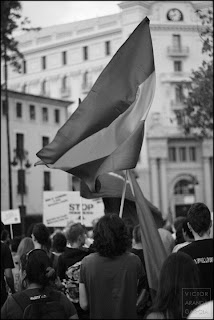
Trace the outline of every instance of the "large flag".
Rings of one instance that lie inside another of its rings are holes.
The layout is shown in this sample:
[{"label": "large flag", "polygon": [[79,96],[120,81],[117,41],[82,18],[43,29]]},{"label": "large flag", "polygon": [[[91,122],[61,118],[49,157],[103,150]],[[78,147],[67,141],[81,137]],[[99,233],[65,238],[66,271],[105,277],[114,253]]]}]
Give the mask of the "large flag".
[{"label": "large flag", "polygon": [[[106,173],[100,176],[99,179],[101,186],[99,192],[91,192],[89,188],[84,181],[80,181],[80,193],[82,197],[90,199],[102,197],[106,210],[112,212],[119,213],[122,195],[124,185],[125,181],[125,175],[121,170],[116,172],[112,172]],[[123,217],[132,221],[135,225],[139,223],[139,220],[137,215],[135,201],[136,201],[135,197],[132,192],[129,180],[126,180],[126,186],[125,199],[123,211]],[[149,200],[145,198],[145,200],[150,210],[155,222],[156,228],[160,228],[163,227],[164,223],[160,210],[152,204]]]},{"label": "large flag", "polygon": [[98,78],[87,96],[63,126],[58,131],[53,141],[38,152],[37,155],[41,160],[35,164],[46,164],[48,167],[63,170],[78,177],[86,182],[91,191],[98,190],[100,186],[98,177],[106,172],[111,172],[133,168],[136,166],[143,141],[144,131],[144,123],[153,99],[155,87],[155,72],[152,43],[149,25],[149,19],[146,17],[137,27],[116,53]]},{"label": "large flag", "polygon": [[132,172],[130,172],[130,175],[135,197],[138,216],[141,229],[141,234],[143,250],[147,276],[150,290],[153,294],[158,288],[158,281],[161,268],[167,256],[166,252],[153,218],[148,205],[142,192]]}]

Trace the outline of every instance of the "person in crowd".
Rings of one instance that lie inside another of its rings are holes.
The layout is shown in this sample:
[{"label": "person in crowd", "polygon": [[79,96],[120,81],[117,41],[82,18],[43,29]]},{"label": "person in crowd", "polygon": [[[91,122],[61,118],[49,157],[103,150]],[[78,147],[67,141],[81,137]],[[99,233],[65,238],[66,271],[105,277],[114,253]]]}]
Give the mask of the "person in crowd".
[{"label": "person in crowd", "polygon": [[9,230],[4,229],[3,231],[2,229],[1,236],[1,241],[2,241],[9,246],[10,246],[11,238],[10,240],[10,235],[8,231]]},{"label": "person in crowd", "polygon": [[167,230],[163,228],[159,228],[158,231],[162,241],[167,254],[167,255],[171,254],[173,249],[175,245],[175,241],[170,231]]},{"label": "person in crowd", "polygon": [[18,247],[17,251],[17,255],[19,259],[19,262],[22,255],[27,253],[33,249],[34,249],[34,243],[32,239],[33,238],[28,237],[24,237],[21,241]]},{"label": "person in crowd", "polygon": [[[183,216],[179,216],[175,218],[173,225],[173,233],[172,235],[174,239],[176,242],[176,233],[180,225],[182,225],[182,224],[185,220],[186,218]],[[175,246],[177,244],[175,241]]]},{"label": "person in crowd", "polygon": [[192,233],[189,229],[187,223],[188,222],[187,217],[182,224],[182,225],[179,226],[176,234],[176,238],[177,240],[179,239],[181,240],[177,241],[178,244],[174,247],[172,253],[176,252],[183,247],[189,244],[193,241],[194,241],[194,238]]},{"label": "person in crowd", "polygon": [[31,237],[33,241],[35,249],[42,249],[46,252],[50,259],[52,256],[52,254],[50,250],[51,244],[50,238],[50,234],[48,228],[42,223],[37,223],[35,224],[34,224]]},{"label": "person in crowd", "polygon": [[138,223],[133,229],[132,235],[133,233],[132,242],[132,247],[131,252],[137,255],[140,259],[142,263],[143,275],[141,279],[139,279],[137,292],[138,292],[137,313],[139,318],[142,319],[151,304],[151,296],[149,290],[148,279],[147,279],[145,263],[143,249],[141,237],[141,233],[140,226]]},{"label": "person in crowd", "polygon": [[89,310],[91,319],[137,319],[136,309],[137,295],[137,287],[138,281],[142,276],[142,263],[138,256],[130,252],[131,246],[131,240],[124,222],[117,214],[107,214],[97,221],[94,231],[94,241],[93,246],[97,251],[83,258],[80,269],[80,282],[79,286],[80,300],[80,305],[83,310]]},{"label": "person in crowd", "polygon": [[14,281],[14,286],[16,293],[19,289],[19,256],[17,254],[18,247],[21,241],[22,237],[23,236],[17,236],[12,239],[11,238],[10,248],[13,260],[14,266],[14,268],[12,270]]},{"label": "person in crowd", "polygon": [[[160,273],[157,294],[154,302],[145,319],[181,319],[187,316],[184,309],[183,290],[184,288],[193,289],[198,288],[199,282],[199,276],[197,267],[191,257],[186,254],[179,251],[179,252],[170,254],[164,262]],[[194,308],[197,301],[197,297],[193,298],[195,299],[193,306],[188,306],[188,312],[190,308]]]},{"label": "person in crowd", "polygon": [[58,259],[61,254],[65,251],[67,241],[65,235],[60,231],[59,231],[55,233],[52,239],[52,252],[54,255],[53,263],[53,267],[56,271],[57,269]]},{"label": "person in crowd", "polygon": [[193,204],[190,208],[187,215],[188,222],[188,226],[194,237],[194,241],[179,250],[179,251],[186,253],[191,256],[194,261],[199,269],[200,283],[200,288],[207,288],[211,290],[211,295],[204,296],[205,301],[213,299],[213,239],[210,238],[210,231],[212,223],[210,211],[207,206],[203,203],[198,202]]},{"label": "person in crowd", "polygon": [[[63,293],[54,290],[49,284],[50,280],[54,275],[54,269],[51,268],[49,257],[43,249],[35,249],[21,256],[21,276],[23,283],[23,291],[12,295],[8,297],[1,310],[1,319],[22,319],[27,306],[39,299],[40,304],[45,303],[46,299],[49,299],[54,302],[52,305],[53,310],[50,310],[50,304],[49,307],[49,312],[54,312],[55,319],[59,318],[60,319],[78,319],[75,307],[67,298]],[[45,314],[38,313],[36,317],[31,317],[34,319],[50,319],[47,317],[41,317]],[[37,312],[41,312],[45,310],[37,307]]]},{"label": "person in crowd", "polygon": [[17,254],[18,247],[22,239],[22,236],[15,236],[12,240],[11,238],[10,244],[10,248],[12,256],[16,256]]},{"label": "person in crowd", "polygon": [[[1,308],[7,298],[8,293],[7,292],[6,286],[6,282],[11,291],[13,293],[15,292],[14,285],[14,280],[12,270],[14,267],[14,265],[12,255],[9,246],[2,241],[1,242]],[[4,229],[4,225],[1,221],[1,234]]]},{"label": "person in crowd", "polygon": [[58,257],[57,273],[60,279],[67,289],[65,291],[67,296],[74,304],[80,318],[88,318],[88,313],[81,309],[79,303],[79,275],[80,265],[83,258],[92,252],[89,248],[84,247],[85,241],[85,230],[84,226],[79,223],[76,223],[69,226],[66,230],[67,245],[64,252]]}]

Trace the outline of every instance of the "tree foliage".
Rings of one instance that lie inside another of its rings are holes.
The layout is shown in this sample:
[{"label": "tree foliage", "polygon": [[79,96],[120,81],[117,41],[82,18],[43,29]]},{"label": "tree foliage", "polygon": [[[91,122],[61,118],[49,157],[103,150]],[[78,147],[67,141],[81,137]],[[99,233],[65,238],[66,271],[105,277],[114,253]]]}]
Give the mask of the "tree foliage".
[{"label": "tree foliage", "polygon": [[16,71],[21,72],[21,68],[22,64],[21,63],[24,57],[22,53],[18,50],[18,43],[14,37],[14,31],[21,28],[23,30],[28,31],[33,30],[37,31],[41,28],[36,28],[28,27],[30,23],[29,18],[23,18],[21,14],[22,7],[20,1],[1,1],[1,58],[9,63],[13,66]]},{"label": "tree foliage", "polygon": [[186,134],[193,134],[201,138],[209,138],[213,136],[213,11],[209,9],[205,12],[198,11],[197,13],[200,18],[202,22],[202,28],[201,26],[200,36],[203,42],[202,48],[202,52],[206,57],[199,69],[192,72],[191,79],[192,81],[188,89],[189,93],[185,100],[184,115],[184,120],[183,127]]}]

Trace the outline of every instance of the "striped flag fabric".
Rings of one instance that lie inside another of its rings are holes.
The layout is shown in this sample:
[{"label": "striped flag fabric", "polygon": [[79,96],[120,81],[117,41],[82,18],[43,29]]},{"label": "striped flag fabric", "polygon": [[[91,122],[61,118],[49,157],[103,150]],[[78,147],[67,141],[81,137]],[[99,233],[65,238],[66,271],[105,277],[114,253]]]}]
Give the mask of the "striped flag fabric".
[{"label": "striped flag fabric", "polygon": [[153,299],[156,291],[157,293],[158,286],[158,282],[160,271],[164,261],[167,257],[167,254],[161,239],[148,205],[140,187],[137,182],[132,172],[130,172],[130,176],[136,201],[136,204],[139,221],[140,226],[141,230],[141,237],[144,255],[146,270],[149,286],[151,293]]},{"label": "striped flag fabric", "polygon": [[[80,195],[85,198],[89,199],[98,198],[102,197],[105,207],[107,206],[111,208],[111,212],[119,212],[121,199],[122,197],[122,193],[125,181],[125,175],[122,170],[121,171],[113,172],[106,173],[100,176],[99,179],[101,186],[99,192],[91,192],[87,184],[83,181],[80,182]],[[129,180],[126,180],[126,186],[125,199],[123,211],[123,217],[129,218],[137,224],[140,222],[137,216],[136,209],[135,201],[136,201],[135,197],[132,192]],[[145,197],[145,200],[150,210],[155,222],[156,228],[160,228],[163,227],[164,223],[160,210],[155,206],[147,199]]]},{"label": "striped flag fabric", "polygon": [[100,190],[99,176],[105,173],[134,168],[138,160],[143,140],[145,120],[152,103],[155,89],[155,72],[153,50],[148,18],[146,17],[136,28],[116,53],[102,72],[95,83],[87,96],[63,126],[59,130],[52,142],[40,150],[37,155],[41,160],[34,165],[44,164],[51,168],[60,169],[76,176],[85,181],[92,192]]}]

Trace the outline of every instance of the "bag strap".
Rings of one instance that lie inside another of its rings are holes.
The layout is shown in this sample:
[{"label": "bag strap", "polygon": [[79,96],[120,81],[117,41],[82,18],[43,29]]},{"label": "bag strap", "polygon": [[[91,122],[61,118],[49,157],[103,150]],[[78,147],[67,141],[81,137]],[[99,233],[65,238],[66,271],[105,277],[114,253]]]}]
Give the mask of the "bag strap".
[{"label": "bag strap", "polygon": [[13,298],[20,307],[24,313],[25,308],[29,305],[31,301],[30,302],[30,298],[26,293],[22,292],[18,293],[20,292],[13,294],[12,296]]}]

